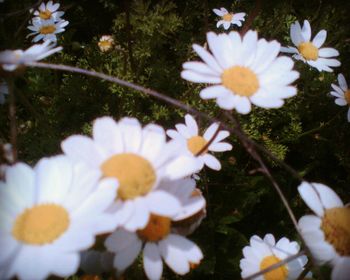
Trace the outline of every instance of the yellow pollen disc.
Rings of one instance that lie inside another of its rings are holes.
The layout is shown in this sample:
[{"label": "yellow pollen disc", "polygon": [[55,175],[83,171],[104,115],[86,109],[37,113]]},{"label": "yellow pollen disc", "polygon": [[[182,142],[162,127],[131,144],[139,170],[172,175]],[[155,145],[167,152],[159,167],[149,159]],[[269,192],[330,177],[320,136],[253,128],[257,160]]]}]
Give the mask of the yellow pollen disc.
[{"label": "yellow pollen disc", "polygon": [[[207,141],[201,136],[193,136],[187,140],[187,146],[189,150],[190,150],[193,155],[195,155],[202,150],[202,149],[207,143]],[[208,151],[206,148],[206,150],[202,152],[202,154],[206,153]]]},{"label": "yellow pollen disc", "polygon": [[224,21],[232,22],[231,21],[234,15],[230,13],[223,15],[222,18]]},{"label": "yellow pollen disc", "polygon": [[344,94],[345,99],[348,105],[350,106],[350,90],[347,90]]},{"label": "yellow pollen disc", "polygon": [[105,177],[113,177],[118,179],[119,183],[118,194],[118,198],[125,200],[132,199],[147,194],[152,188],[156,180],[156,173],[153,167],[149,161],[142,157],[138,155],[131,153],[124,153],[113,156],[104,162],[101,167],[102,172]]},{"label": "yellow pollen disc", "polygon": [[350,207],[337,207],[335,208],[327,209],[322,220],[321,228],[324,232],[326,240],[331,244],[332,244],[335,249],[340,255],[345,256],[350,256]]},{"label": "yellow pollen disc", "polygon": [[43,11],[40,11],[39,13],[39,17],[44,20],[46,20],[50,19],[52,14],[51,11],[47,10]]},{"label": "yellow pollen disc", "polygon": [[12,231],[14,238],[21,242],[33,245],[42,245],[51,243],[58,238],[68,229],[70,221],[68,212],[61,206],[54,204],[41,204],[25,210],[25,211],[16,218]]},{"label": "yellow pollen disc", "polygon": [[137,231],[137,232],[139,236],[142,240],[152,242],[156,242],[161,240],[165,238],[170,232],[171,225],[171,221],[169,218],[151,214],[149,221],[147,225],[144,229]]},{"label": "yellow pollen disc", "polygon": [[224,70],[222,77],[222,81],[223,85],[237,95],[249,97],[256,93],[259,88],[259,83],[258,79],[256,75],[253,71],[246,67],[235,66]]},{"label": "yellow pollen disc", "polygon": [[[264,279],[267,280],[283,280],[287,279],[288,271],[287,267],[284,265],[281,266],[271,271],[264,274]],[[281,261],[280,259],[274,256],[267,256],[261,261],[260,266],[260,270],[266,269],[267,268]]]},{"label": "yellow pollen disc", "polygon": [[56,27],[53,25],[47,25],[49,26],[44,26],[40,28],[39,32],[44,35],[51,34],[52,34],[56,31]]},{"label": "yellow pollen disc", "polygon": [[303,42],[305,43],[301,43],[298,47],[298,49],[301,55],[307,60],[317,60],[318,58],[318,48],[315,46],[310,42]]},{"label": "yellow pollen disc", "polygon": [[105,40],[103,41],[98,42],[98,45],[101,51],[109,51],[107,50],[111,49],[113,43],[111,41]]}]

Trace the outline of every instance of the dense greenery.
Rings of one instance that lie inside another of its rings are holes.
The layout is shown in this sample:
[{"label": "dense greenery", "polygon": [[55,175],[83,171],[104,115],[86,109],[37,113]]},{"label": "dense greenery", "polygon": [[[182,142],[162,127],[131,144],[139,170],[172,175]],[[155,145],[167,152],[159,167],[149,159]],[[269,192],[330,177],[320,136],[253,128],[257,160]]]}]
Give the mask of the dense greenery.
[{"label": "dense greenery", "polygon": [[[73,65],[102,72],[149,87],[178,99],[210,115],[220,117],[220,111],[213,101],[202,101],[198,94],[203,85],[189,83],[181,79],[180,73],[184,61],[197,59],[191,48],[192,43],[204,44],[206,31],[224,32],[216,29],[216,17],[211,10],[221,6],[248,13],[255,8],[255,0],[232,1],[206,0],[176,1],[127,0],[123,1],[104,0],[94,1],[83,0],[79,1],[62,0],[61,4],[66,13],[64,18],[70,22],[65,33],[59,37],[59,44],[63,46],[64,51],[49,58],[50,62]],[[19,159],[34,164],[39,158],[60,153],[60,142],[66,137],[74,133],[90,134],[92,121],[99,116],[108,115],[118,119],[124,116],[135,116],[144,123],[155,122],[169,129],[181,121],[185,112],[142,94],[107,82],[75,74],[36,69],[29,69],[15,78],[19,148]],[[317,71],[298,61],[295,66],[301,75],[297,82],[298,96],[288,99],[283,109],[274,110],[254,109],[248,116],[240,116],[243,128],[255,140],[264,145],[277,156],[292,166],[307,179],[329,185],[346,201],[350,201],[350,125],[346,119],[347,107],[340,107],[334,104],[334,98],[329,95],[330,84],[336,81],[336,74]],[[201,265],[183,279],[239,279],[239,261],[242,256],[241,250],[253,234],[263,235],[270,232],[278,238],[285,236],[298,241],[298,237],[283,206],[268,180],[256,170],[257,165],[232,134],[230,140],[234,145],[233,150],[219,156],[224,168],[219,172],[204,170],[198,183],[207,198],[207,217],[192,237],[203,250],[205,257]],[[328,33],[326,44],[339,50],[342,66],[335,71],[341,72],[350,80],[350,58],[349,5],[347,0],[330,1],[302,0],[271,0],[262,2],[261,10],[251,27],[259,31],[259,36],[269,40],[276,39],[283,45],[290,44],[289,27],[293,21],[308,19],[313,29],[313,36],[319,29],[326,29]],[[26,48],[31,45],[26,26],[30,16],[27,8],[36,1],[17,1],[9,0],[1,4],[0,49]],[[268,161],[276,179],[281,186],[298,218],[305,212],[306,207],[297,194],[296,187],[299,182],[283,169],[272,162]],[[0,106],[0,142],[9,142],[8,105]],[[104,34],[114,35],[116,42],[115,50],[103,54],[97,47],[98,38]],[[138,279],[142,272],[141,265],[134,265],[129,271],[131,279]],[[166,273],[164,279],[178,279],[171,273]],[[202,128],[206,128],[208,124],[201,122]]]}]

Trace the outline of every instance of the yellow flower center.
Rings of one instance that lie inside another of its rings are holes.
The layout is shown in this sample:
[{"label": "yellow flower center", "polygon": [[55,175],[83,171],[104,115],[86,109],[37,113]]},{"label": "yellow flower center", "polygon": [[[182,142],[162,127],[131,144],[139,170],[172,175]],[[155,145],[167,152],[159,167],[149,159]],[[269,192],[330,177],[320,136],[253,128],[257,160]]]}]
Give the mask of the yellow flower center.
[{"label": "yellow flower center", "polygon": [[348,105],[350,106],[350,89],[346,91],[345,90],[344,97]]},{"label": "yellow flower center", "polygon": [[12,231],[14,238],[21,242],[33,245],[42,245],[51,243],[58,238],[68,229],[70,221],[68,212],[61,206],[54,204],[41,204],[25,210],[25,211],[16,218]]},{"label": "yellow flower center", "polygon": [[222,77],[222,81],[223,85],[237,95],[249,97],[256,93],[259,88],[259,82],[257,77],[255,73],[246,67],[239,66],[235,66],[224,70]]},{"label": "yellow flower center", "polygon": [[39,17],[44,20],[47,20],[51,18],[52,12],[48,10],[44,10],[46,11],[40,11],[39,13]]},{"label": "yellow flower center", "polygon": [[142,240],[152,242],[156,242],[161,240],[165,238],[170,232],[171,225],[171,221],[169,218],[152,214],[151,215],[149,221],[147,225],[144,229],[137,231],[137,232],[139,236]]},{"label": "yellow flower center", "polygon": [[[202,150],[202,149],[207,143],[207,141],[201,136],[193,136],[187,140],[187,146],[190,151],[193,155],[195,155]],[[206,148],[206,150],[202,152],[202,154],[207,152],[208,151]]]},{"label": "yellow flower center", "polygon": [[118,198],[125,200],[132,199],[147,194],[152,188],[156,180],[156,173],[153,167],[149,161],[142,157],[138,155],[131,153],[124,153],[113,156],[107,160],[102,164],[101,169],[105,177],[113,177],[118,179],[119,183],[118,194]]},{"label": "yellow flower center", "polygon": [[[288,271],[287,267],[284,265],[281,266],[268,272],[264,274],[264,279],[267,280],[282,280],[287,279]],[[281,260],[278,258],[274,256],[267,256],[261,261],[260,266],[260,270],[264,270],[273,265],[280,262]]]},{"label": "yellow flower center", "polygon": [[102,40],[104,41],[100,41],[98,44],[99,48],[103,51],[105,51],[109,50],[112,46],[113,43],[111,41],[107,40]]},{"label": "yellow flower center", "polygon": [[229,13],[224,15],[223,14],[222,19],[225,21],[231,22],[232,19],[234,15],[231,13]]},{"label": "yellow flower center", "polygon": [[331,244],[332,244],[335,249],[340,255],[345,256],[350,256],[350,207],[337,207],[335,208],[327,209],[322,220],[321,228],[324,232],[326,240]]},{"label": "yellow flower center", "polygon": [[303,42],[305,43],[301,43],[298,47],[298,49],[301,55],[307,60],[317,60],[318,58],[318,48],[315,46],[310,42]]},{"label": "yellow flower center", "polygon": [[53,34],[56,30],[56,29],[55,25],[46,25],[48,26],[44,26],[40,28],[39,32],[44,35],[51,34]]}]

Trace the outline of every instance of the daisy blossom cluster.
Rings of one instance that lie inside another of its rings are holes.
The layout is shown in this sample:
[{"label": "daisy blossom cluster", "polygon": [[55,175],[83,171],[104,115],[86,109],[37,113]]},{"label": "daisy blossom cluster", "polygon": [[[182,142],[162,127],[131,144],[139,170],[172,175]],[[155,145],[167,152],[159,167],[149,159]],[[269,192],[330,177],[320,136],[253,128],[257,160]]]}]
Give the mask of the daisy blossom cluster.
[{"label": "daisy blossom cluster", "polygon": [[61,18],[64,14],[64,12],[58,10],[61,4],[57,3],[53,4],[53,1],[50,1],[46,3],[41,3],[38,10],[34,11],[34,17],[31,19],[30,24],[27,28],[33,32],[27,36],[34,36],[32,42],[37,42],[41,40],[48,41],[57,42],[57,34],[61,33],[65,31],[65,27],[69,24],[69,22]]},{"label": "daisy blossom cluster", "polygon": [[[101,273],[114,270],[120,275],[142,254],[145,273],[149,279],[160,279],[163,271],[163,262],[179,275],[184,275],[199,264],[203,257],[200,248],[186,237],[196,229],[205,215],[206,202],[195,181],[189,177],[203,168],[203,160],[190,153],[180,140],[167,141],[165,130],[160,126],[151,123],[143,127],[136,118],[124,118],[117,122],[109,117],[103,117],[96,120],[93,125],[92,138],[81,135],[70,136],[62,142],[63,155],[43,159],[33,168],[23,163],[18,163],[5,169],[5,179],[0,184],[0,210],[2,217],[0,224],[2,250],[0,254],[0,278],[44,279],[51,275],[66,277],[75,273],[79,267],[86,272]],[[106,247],[88,250],[95,242],[96,235],[105,234],[102,240]],[[224,149],[220,149],[220,140],[212,143],[215,151],[231,149],[228,143]],[[186,120],[196,127],[198,132],[198,127],[192,117],[186,115]],[[225,131],[217,136],[223,139],[229,135]],[[41,267],[33,270],[28,267]]]}]

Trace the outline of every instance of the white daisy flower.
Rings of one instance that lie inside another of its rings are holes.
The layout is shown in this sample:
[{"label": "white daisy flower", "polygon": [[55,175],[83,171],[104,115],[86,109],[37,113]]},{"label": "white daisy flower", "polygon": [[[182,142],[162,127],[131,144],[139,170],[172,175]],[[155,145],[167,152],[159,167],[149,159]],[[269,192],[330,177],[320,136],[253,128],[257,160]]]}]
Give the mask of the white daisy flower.
[{"label": "white daisy flower", "polygon": [[208,153],[210,151],[215,152],[219,152],[228,151],[232,149],[232,145],[225,142],[220,142],[229,136],[229,132],[224,130],[220,131],[214,140],[205,151],[203,151],[200,155],[196,156],[207,144],[214,135],[218,128],[218,124],[214,123],[204,132],[203,136],[199,135],[199,131],[198,126],[194,118],[190,115],[186,113],[185,120],[185,124],[176,124],[176,130],[171,129],[167,130],[167,135],[171,138],[180,143],[186,149],[188,154],[194,156],[198,159],[202,169],[205,164],[212,169],[217,170],[221,170],[221,165],[219,161],[212,155]]},{"label": "white daisy flower", "polygon": [[338,77],[338,81],[339,85],[333,84],[331,84],[331,85],[333,89],[334,90],[329,93],[335,97],[336,97],[335,101],[335,105],[336,104],[340,106],[348,106],[349,108],[347,115],[347,119],[349,123],[350,121],[350,90],[343,74],[339,74]]},{"label": "white daisy flower", "polygon": [[187,62],[183,64],[184,71],[181,74],[182,78],[193,82],[215,84],[200,91],[200,96],[204,99],[211,99],[215,98],[219,107],[228,110],[234,109],[241,114],[248,114],[251,110],[251,103],[257,106],[265,108],[280,108],[284,103],[283,99],[294,96],[297,92],[296,88],[290,85],[299,77],[299,73],[292,70],[294,63],[290,58],[284,56],[278,57],[280,49],[280,44],[276,41],[267,42],[265,39],[258,40],[256,31],[248,31],[242,39],[238,32],[231,32],[228,34],[221,34],[217,35],[211,32],[207,33],[207,41],[212,54],[199,45],[193,44],[194,49],[204,62]]},{"label": "white daisy flower", "polygon": [[[248,277],[275,264],[280,262],[289,257],[295,255],[300,251],[300,247],[298,243],[294,241],[290,241],[287,237],[282,238],[276,243],[274,236],[271,234],[266,234],[263,239],[255,235],[250,238],[250,245],[243,248],[243,254],[244,258],[240,261],[241,274],[242,278]],[[297,279],[302,272],[307,261],[306,256],[302,256],[266,273],[262,276],[255,277],[256,280],[270,280],[274,279],[283,280]]]},{"label": "white daisy flower", "polygon": [[213,12],[217,15],[221,17],[222,19],[218,21],[216,26],[217,26],[218,29],[222,24],[225,30],[226,30],[230,28],[231,24],[234,25],[236,25],[240,27],[242,26],[242,22],[246,19],[243,18],[246,16],[246,13],[240,12],[242,13],[230,13],[223,7],[219,9],[213,9]]},{"label": "white daisy flower", "polygon": [[102,52],[106,52],[110,50],[113,46],[114,44],[114,40],[112,36],[110,35],[103,35],[100,39],[98,43],[98,46]]},{"label": "white daisy flower", "polygon": [[9,71],[13,71],[19,66],[31,63],[45,58],[53,54],[62,50],[62,47],[56,47],[51,41],[47,41],[41,44],[36,44],[24,51],[19,49],[20,50],[7,50],[0,52],[0,64],[4,70]]},{"label": "white daisy flower", "polygon": [[5,95],[8,95],[9,93],[8,85],[7,84],[5,80],[1,80],[3,81],[0,81],[0,104],[4,104],[5,102]]},{"label": "white daisy flower", "polygon": [[34,12],[34,16],[33,21],[38,20],[52,20],[56,22],[62,20],[61,18],[64,14],[64,12],[62,11],[58,11],[58,10],[60,6],[59,2],[54,4],[53,1],[50,1],[45,4],[44,2],[40,4],[39,9]]},{"label": "white daisy flower", "polygon": [[294,58],[301,61],[305,62],[320,71],[334,72],[330,67],[337,67],[342,64],[336,59],[331,57],[336,57],[340,54],[336,49],[332,48],[321,48],[325,41],[327,36],[327,30],[320,30],[311,42],[311,29],[309,21],[305,19],[303,27],[301,27],[298,21],[291,25],[290,31],[291,39],[293,43],[296,47],[282,47],[280,52],[292,53]]},{"label": "white daisy flower", "polygon": [[127,230],[134,231],[145,226],[148,221],[151,212],[158,215],[172,215],[179,204],[179,200],[163,190],[158,189],[159,182],[164,179],[174,180],[188,176],[199,170],[198,162],[194,158],[187,155],[177,143],[167,143],[164,129],[158,125],[150,124],[142,128],[138,120],[133,118],[123,118],[118,123],[108,116],[95,120],[93,127],[93,138],[78,135],[70,137],[61,143],[62,148],[65,154],[77,161],[83,161],[93,169],[101,170],[104,177],[116,177],[120,183],[118,199],[111,211],[115,212],[121,223]]},{"label": "white daisy flower", "polygon": [[63,155],[48,159],[41,159],[34,169],[23,163],[18,163],[6,169],[5,181],[0,183],[0,211],[1,215],[0,224],[0,279],[8,279],[14,277],[21,279],[44,279],[52,274],[62,277],[66,277],[75,273],[79,265],[79,251],[85,250],[94,244],[95,235],[115,230],[116,224],[114,216],[106,214],[106,210],[116,197],[118,182],[113,179],[105,179],[98,184],[101,172],[88,170],[82,164],[74,164]]},{"label": "white daisy flower", "polygon": [[315,260],[320,264],[328,263],[333,267],[331,279],[340,280],[344,280],[349,279],[350,269],[350,207],[344,205],[340,198],[332,189],[325,185],[317,183],[311,183],[303,182],[298,188],[299,193],[307,205],[316,215],[307,215],[302,217],[299,221],[299,226],[303,237]]},{"label": "white daisy flower", "polygon": [[54,20],[34,20],[33,22],[32,20],[32,25],[28,26],[28,30],[34,31],[28,35],[29,36],[27,37],[37,35],[33,38],[32,42],[37,42],[41,40],[48,41],[56,42],[57,40],[57,36],[55,35],[65,31],[65,27],[69,24],[69,22],[64,20],[60,20],[59,22],[55,22]]},{"label": "white daisy flower", "polygon": [[[106,239],[105,245],[108,250],[116,254],[114,260],[114,265],[119,275],[122,272],[133,263],[141,251],[143,251],[143,267],[148,278],[152,280],[157,280],[161,279],[163,268],[163,260],[176,274],[183,275],[189,272],[191,268],[197,267],[203,257],[201,250],[196,244],[184,237],[172,232],[172,222],[175,219],[168,216],[160,216],[152,213],[148,224],[142,229],[135,232],[129,232],[123,229],[118,229]],[[176,208],[177,214],[181,216],[185,211],[187,215],[193,215],[197,210],[196,202],[191,209],[191,205],[186,205],[186,211],[180,206]]]},{"label": "white daisy flower", "polygon": [[106,251],[89,250],[81,253],[81,257],[80,268],[86,273],[90,275],[100,275],[103,273],[108,273],[112,272],[114,268],[113,265],[114,254],[110,252]]}]

